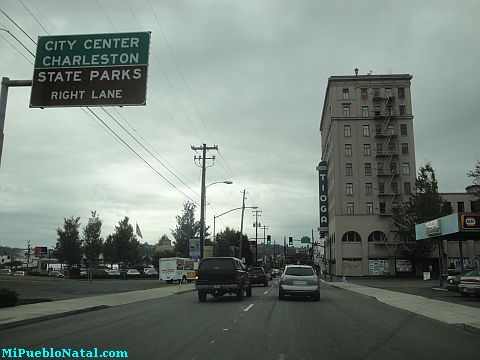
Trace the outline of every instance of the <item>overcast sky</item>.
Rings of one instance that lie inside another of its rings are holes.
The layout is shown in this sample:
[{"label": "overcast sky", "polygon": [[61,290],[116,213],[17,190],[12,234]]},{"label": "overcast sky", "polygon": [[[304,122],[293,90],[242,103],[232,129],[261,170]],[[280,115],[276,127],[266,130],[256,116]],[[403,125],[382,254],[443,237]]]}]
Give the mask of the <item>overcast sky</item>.
[{"label": "overcast sky", "polygon": [[[30,88],[10,88],[5,126],[5,139],[0,168],[0,245],[25,247],[29,239],[33,246],[53,246],[56,241],[56,228],[62,226],[64,217],[79,216],[83,227],[93,209],[103,218],[102,234],[105,238],[125,215],[140,225],[144,241],[154,244],[163,233],[170,237],[187,196],[200,204],[200,168],[196,166],[191,146],[218,145],[215,164],[207,170],[207,184],[231,179],[234,185],[216,184],[207,189],[207,225],[213,227],[213,216],[242,205],[242,190],[247,189],[246,206],[258,206],[262,211],[260,221],[276,241],[283,244],[283,237],[309,235],[318,225],[318,177],[315,168],[321,158],[319,124],[328,76],[351,75],[357,66],[362,74],[408,73],[413,75],[411,87],[417,169],[427,161],[433,163],[442,192],[462,192],[471,182],[466,175],[480,157],[478,97],[480,93],[480,49],[478,45],[480,3],[475,1],[404,1],[322,1],[312,0],[230,1],[82,0],[2,0],[0,8],[33,39],[46,35],[151,31],[147,106],[105,108],[167,166],[169,171],[144,150],[100,108],[91,108],[153,167],[186,195],[179,192],[149,168],[80,108],[29,109]],[[0,76],[29,81],[33,75],[33,57],[12,36],[35,54],[35,45],[1,12],[0,27],[12,32],[0,31]],[[233,211],[217,219],[217,233],[225,226],[240,228],[240,211]],[[245,230],[249,237],[255,237],[252,210],[245,211]]]}]

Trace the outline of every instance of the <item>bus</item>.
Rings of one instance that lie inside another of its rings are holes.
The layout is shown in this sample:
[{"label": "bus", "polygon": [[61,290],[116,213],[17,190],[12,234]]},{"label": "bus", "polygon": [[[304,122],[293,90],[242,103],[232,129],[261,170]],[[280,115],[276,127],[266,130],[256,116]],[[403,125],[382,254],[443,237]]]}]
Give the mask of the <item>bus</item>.
[{"label": "bus", "polygon": [[194,281],[196,277],[196,270],[198,267],[198,262],[192,259],[175,257],[169,258],[159,258],[159,280],[168,282],[169,283],[176,282],[180,283],[180,282],[184,283]]}]

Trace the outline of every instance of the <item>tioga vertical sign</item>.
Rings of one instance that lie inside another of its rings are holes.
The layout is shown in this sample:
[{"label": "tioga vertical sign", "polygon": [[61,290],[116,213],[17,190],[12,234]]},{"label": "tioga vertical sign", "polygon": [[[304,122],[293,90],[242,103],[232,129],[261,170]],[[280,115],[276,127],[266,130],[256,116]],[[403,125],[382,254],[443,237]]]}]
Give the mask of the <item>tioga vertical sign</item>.
[{"label": "tioga vertical sign", "polygon": [[319,206],[320,218],[319,233],[328,233],[328,197],[327,174],[328,168],[327,161],[321,161],[318,165],[316,169],[318,170],[319,178]]},{"label": "tioga vertical sign", "polygon": [[129,33],[95,34],[55,36],[41,36],[38,40],[30,103],[30,107],[94,106],[115,105],[146,105],[146,90],[150,37],[150,32],[135,32]]}]

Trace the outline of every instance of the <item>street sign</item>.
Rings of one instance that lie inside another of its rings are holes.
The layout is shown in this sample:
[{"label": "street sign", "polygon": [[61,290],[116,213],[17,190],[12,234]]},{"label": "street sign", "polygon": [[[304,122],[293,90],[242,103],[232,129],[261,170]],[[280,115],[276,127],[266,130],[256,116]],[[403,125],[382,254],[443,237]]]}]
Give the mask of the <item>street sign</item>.
[{"label": "street sign", "polygon": [[200,239],[198,238],[191,238],[193,239],[189,239],[189,258],[195,260],[200,259]]},{"label": "street sign", "polygon": [[480,231],[480,214],[475,214],[461,213],[460,216],[460,226],[462,231]]},{"label": "street sign", "polygon": [[146,90],[149,50],[150,44],[150,32],[95,34],[76,35],[46,36],[39,37],[37,47],[30,102],[30,107],[47,107],[127,105],[146,105]]},{"label": "street sign", "polygon": [[310,238],[307,236],[303,236],[301,239],[301,243],[310,243]]}]

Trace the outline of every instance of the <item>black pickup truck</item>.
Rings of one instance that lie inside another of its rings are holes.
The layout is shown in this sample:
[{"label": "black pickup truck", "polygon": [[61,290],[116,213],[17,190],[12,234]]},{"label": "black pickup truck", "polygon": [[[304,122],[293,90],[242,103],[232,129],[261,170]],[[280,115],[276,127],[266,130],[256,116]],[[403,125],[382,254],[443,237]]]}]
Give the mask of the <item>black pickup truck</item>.
[{"label": "black pickup truck", "polygon": [[249,274],[241,260],[233,257],[212,257],[202,259],[199,265],[197,272],[196,288],[198,292],[198,298],[200,302],[206,302],[207,293],[216,297],[226,294],[235,294],[238,300],[243,300],[244,296],[250,297],[252,293]]}]

